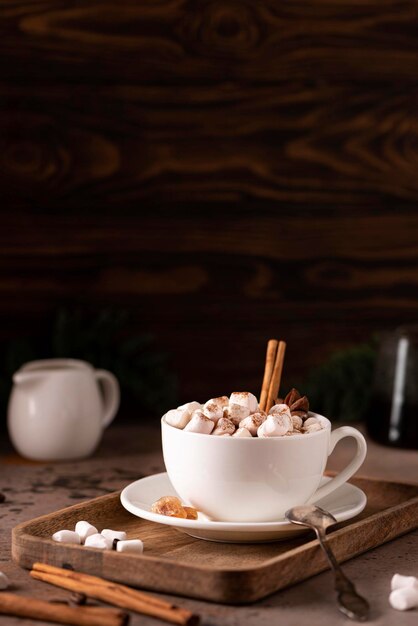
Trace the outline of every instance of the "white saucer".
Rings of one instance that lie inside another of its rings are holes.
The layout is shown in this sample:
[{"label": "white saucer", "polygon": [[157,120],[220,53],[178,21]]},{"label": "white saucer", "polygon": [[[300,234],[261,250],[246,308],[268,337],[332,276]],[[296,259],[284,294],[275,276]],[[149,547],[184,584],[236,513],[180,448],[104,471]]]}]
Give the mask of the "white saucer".
[{"label": "white saucer", "polygon": [[[284,519],[274,522],[265,522],[259,523],[210,521],[200,512],[198,520],[190,520],[164,516],[151,512],[151,505],[162,496],[169,495],[177,495],[166,473],[160,473],[136,481],[127,486],[121,493],[121,502],[124,508],[138,517],[151,521],[170,526],[193,537],[201,539],[220,542],[243,543],[255,543],[282,540],[307,531],[303,527],[292,525]],[[350,519],[359,514],[366,506],[367,498],[363,491],[349,483],[345,483],[327,496],[315,503],[332,513],[339,522]],[[329,477],[323,477],[321,485],[329,481]]]}]

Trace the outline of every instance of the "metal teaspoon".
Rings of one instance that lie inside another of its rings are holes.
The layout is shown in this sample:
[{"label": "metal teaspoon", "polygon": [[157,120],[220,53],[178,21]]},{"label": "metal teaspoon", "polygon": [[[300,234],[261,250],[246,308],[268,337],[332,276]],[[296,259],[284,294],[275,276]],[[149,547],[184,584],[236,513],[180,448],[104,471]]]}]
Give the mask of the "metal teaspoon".
[{"label": "metal teaspoon", "polygon": [[335,586],[340,611],[352,620],[363,621],[367,620],[369,612],[369,605],[367,601],[357,593],[354,584],[345,576],[332,551],[326,538],[326,529],[338,521],[328,512],[315,505],[305,505],[293,507],[285,513],[286,519],[293,523],[309,527],[315,531],[320,545],[324,552],[334,574]]}]

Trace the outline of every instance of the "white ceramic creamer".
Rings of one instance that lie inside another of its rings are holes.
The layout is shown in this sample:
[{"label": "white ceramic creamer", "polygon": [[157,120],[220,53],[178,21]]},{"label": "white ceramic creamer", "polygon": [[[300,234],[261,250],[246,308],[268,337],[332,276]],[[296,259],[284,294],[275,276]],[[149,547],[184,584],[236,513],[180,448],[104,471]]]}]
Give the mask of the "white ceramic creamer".
[{"label": "white ceramic creamer", "polygon": [[13,376],[13,385],[8,408],[8,429],[12,443],[21,455],[34,460],[66,460],[82,458],[91,454],[97,446],[102,436],[102,432],[113,420],[119,407],[120,395],[118,381],[114,375],[104,370],[96,370],[87,362],[71,359],[50,359],[30,362],[20,368]]}]

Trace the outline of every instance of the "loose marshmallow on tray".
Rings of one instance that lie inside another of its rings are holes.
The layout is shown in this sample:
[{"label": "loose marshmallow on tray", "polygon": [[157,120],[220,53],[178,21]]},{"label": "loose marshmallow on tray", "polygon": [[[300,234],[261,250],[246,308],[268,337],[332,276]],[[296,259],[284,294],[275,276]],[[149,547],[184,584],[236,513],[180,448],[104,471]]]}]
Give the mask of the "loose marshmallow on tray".
[{"label": "loose marshmallow on tray", "polygon": [[97,528],[86,521],[77,521],[75,528],[75,532],[79,535],[81,543],[84,543],[87,537],[93,534],[97,534],[98,532]]},{"label": "loose marshmallow on tray", "polygon": [[216,428],[214,429],[212,434],[217,436],[221,435],[221,436],[226,434],[231,435],[235,432],[235,425],[230,419],[223,417],[217,422]]},{"label": "loose marshmallow on tray", "polygon": [[213,421],[204,415],[204,413],[200,410],[196,410],[193,414],[191,419],[188,423],[184,429],[185,431],[198,433],[205,434],[210,434],[214,428],[215,425]]},{"label": "loose marshmallow on tray", "polygon": [[144,545],[142,541],[138,539],[132,539],[130,540],[119,540],[116,544],[116,552],[137,553],[143,553]]},{"label": "loose marshmallow on tray", "polygon": [[52,539],[57,542],[69,543],[74,544],[80,545],[81,541],[80,537],[77,532],[68,530],[61,530],[56,532],[52,535]]},{"label": "loose marshmallow on tray", "polygon": [[113,541],[99,533],[87,536],[84,546],[89,547],[96,548],[100,549],[111,550],[112,548]]},{"label": "loose marshmallow on tray", "polygon": [[[103,529],[100,534],[95,527],[86,521],[83,520],[76,523],[76,531],[62,530],[55,533],[52,537],[53,540],[58,542],[78,544],[82,543],[86,547],[90,547],[105,550],[117,549],[118,551],[139,552],[143,552],[143,543],[139,540],[127,540],[127,536],[125,531],[116,531],[109,529]],[[117,543],[124,544],[130,544],[126,547],[116,548]],[[1,588],[1,571],[0,573],[0,590]]]},{"label": "loose marshmallow on tray", "polygon": [[108,539],[112,542],[116,539],[119,541],[125,541],[127,538],[126,532],[122,531],[116,531],[109,529],[103,529],[101,532],[102,536],[103,536]]},{"label": "loose marshmallow on tray", "polygon": [[284,412],[280,414],[279,413],[270,415],[267,418],[259,427],[257,431],[258,437],[276,437],[285,435],[292,430],[292,424],[291,417],[286,413]]},{"label": "loose marshmallow on tray", "polygon": [[216,423],[219,419],[223,417],[223,411],[224,407],[228,406],[229,400],[228,396],[222,396],[217,398],[213,398],[207,401],[203,406],[203,411],[204,415]]},{"label": "loose marshmallow on tray", "polygon": [[165,421],[170,425],[176,428],[184,429],[190,421],[193,414],[195,410],[201,409],[201,404],[195,401],[193,401],[180,406],[176,409],[172,409],[167,412],[164,417]]}]

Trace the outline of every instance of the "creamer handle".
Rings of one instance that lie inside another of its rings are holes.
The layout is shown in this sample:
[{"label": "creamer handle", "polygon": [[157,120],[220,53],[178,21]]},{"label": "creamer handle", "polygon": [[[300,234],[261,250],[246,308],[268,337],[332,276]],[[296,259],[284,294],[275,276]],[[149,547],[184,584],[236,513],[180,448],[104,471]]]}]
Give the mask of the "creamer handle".
[{"label": "creamer handle", "polygon": [[120,390],[117,378],[110,372],[106,370],[96,370],[95,375],[96,379],[101,385],[103,393],[104,407],[104,413],[102,419],[102,427],[104,428],[108,427],[113,420],[119,407],[120,401]]}]

